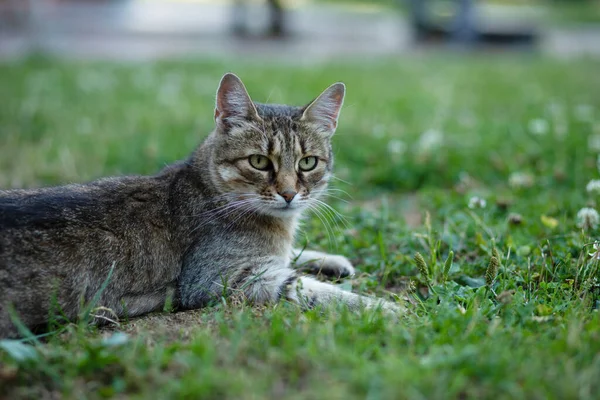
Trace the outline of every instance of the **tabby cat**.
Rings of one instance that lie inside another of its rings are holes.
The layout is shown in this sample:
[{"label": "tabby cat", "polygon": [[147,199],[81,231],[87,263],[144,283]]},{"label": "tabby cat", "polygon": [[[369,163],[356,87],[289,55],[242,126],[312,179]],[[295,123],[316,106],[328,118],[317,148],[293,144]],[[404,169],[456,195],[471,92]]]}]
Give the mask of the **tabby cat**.
[{"label": "tabby cat", "polygon": [[345,257],[292,248],[301,213],[312,207],[325,190],[332,173],[333,157],[330,140],[335,131],[345,92],[344,83],[333,84],[306,107],[253,103],[239,77],[227,73],[221,80],[216,96],[215,129],[187,160],[170,165],[156,175],[107,178],[88,183],[38,189],[0,191],[0,337],[17,336],[16,317],[28,328],[44,327],[55,312],[74,320],[92,300],[119,316],[135,316],[161,309],[168,300],[178,309],[190,309],[202,307],[225,293],[238,293],[257,305],[286,299],[307,308],[342,300],[351,308],[380,307],[393,312],[397,307],[392,303],[357,295],[298,273],[291,264],[307,266],[330,275],[347,276],[354,274],[354,268]]}]

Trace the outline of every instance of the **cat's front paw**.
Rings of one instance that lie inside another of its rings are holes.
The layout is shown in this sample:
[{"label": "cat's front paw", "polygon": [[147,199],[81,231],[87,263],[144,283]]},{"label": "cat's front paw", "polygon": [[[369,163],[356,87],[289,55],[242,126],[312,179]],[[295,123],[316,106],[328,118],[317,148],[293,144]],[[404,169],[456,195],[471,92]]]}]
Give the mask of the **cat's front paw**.
[{"label": "cat's front paw", "polygon": [[354,276],[356,272],[352,264],[346,257],[339,255],[330,255],[328,254],[323,261],[322,268],[321,267],[322,273],[330,276],[341,277],[348,277]]},{"label": "cat's front paw", "polygon": [[299,263],[298,265],[301,269],[314,274],[322,274],[330,277],[339,278],[352,276],[355,274],[355,270],[351,262],[346,257],[339,255],[333,255],[322,253],[315,254],[313,258],[308,260],[305,258],[303,263]]}]

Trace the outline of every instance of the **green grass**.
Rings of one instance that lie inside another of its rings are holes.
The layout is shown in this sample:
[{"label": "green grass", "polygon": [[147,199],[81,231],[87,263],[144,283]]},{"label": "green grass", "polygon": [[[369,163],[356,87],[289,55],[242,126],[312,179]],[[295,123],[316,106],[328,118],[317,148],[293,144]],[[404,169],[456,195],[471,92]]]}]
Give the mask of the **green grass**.
[{"label": "green grass", "polygon": [[[341,62],[325,65],[293,66],[252,62],[166,62],[155,64],[67,63],[38,59],[0,66],[0,187],[24,187],[87,180],[106,175],[154,172],[166,163],[185,157],[212,128],[213,98],[220,75],[231,69],[242,77],[255,101],[306,103],[333,81],[343,80],[349,90],[335,139],[337,187],[349,195],[331,202],[350,222],[346,228],[340,219],[331,219],[332,235],[313,217],[299,237],[310,246],[347,255],[358,266],[358,277],[341,285],[359,292],[409,299],[410,314],[396,320],[374,313],[355,315],[341,309],[301,312],[291,304],[262,308],[226,303],[196,312],[158,314],[103,331],[80,323],[63,327],[60,333],[36,341],[0,342],[0,392],[10,398],[62,395],[68,398],[127,396],[146,398],[365,398],[373,399],[496,398],[597,398],[600,388],[599,263],[589,256],[599,228],[579,229],[576,214],[584,206],[596,207],[597,197],[586,192],[587,182],[600,176],[596,163],[600,147],[600,62],[588,60],[557,61],[530,56],[462,55],[443,54],[375,62]],[[486,286],[486,273],[496,247],[501,266],[493,283]],[[430,282],[416,267],[412,257],[418,252],[425,256]],[[472,195],[486,199],[486,207],[471,209],[467,205]],[[455,256],[446,278],[445,261],[452,250]]]},{"label": "green grass", "polygon": [[579,1],[565,0],[560,1],[553,1],[550,8],[551,12],[552,21],[561,24],[596,24],[600,23],[600,1],[596,0]]}]

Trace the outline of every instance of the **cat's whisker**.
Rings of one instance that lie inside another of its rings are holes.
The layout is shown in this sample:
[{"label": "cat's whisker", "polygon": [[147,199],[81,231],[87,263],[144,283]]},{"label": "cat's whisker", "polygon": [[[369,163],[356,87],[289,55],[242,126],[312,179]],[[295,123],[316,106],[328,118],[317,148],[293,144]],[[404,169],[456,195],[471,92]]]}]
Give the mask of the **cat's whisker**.
[{"label": "cat's whisker", "polygon": [[202,213],[186,215],[178,215],[179,217],[194,218],[206,216],[210,216],[214,214],[222,212],[232,207],[235,207],[244,203],[247,199],[243,199],[245,200],[239,200],[231,202],[229,202],[221,206],[202,212]]},{"label": "cat's whisker", "polygon": [[323,194],[319,194],[318,197],[329,197],[342,202],[346,204],[350,204],[350,201],[346,200],[334,195],[325,193]]},{"label": "cat's whisker", "polygon": [[322,213],[316,205],[311,203],[307,204],[308,209],[312,211],[317,217],[321,221],[325,228],[328,236],[328,240],[330,244],[334,244],[335,248],[337,248],[337,240],[333,231],[326,217]]},{"label": "cat's whisker", "polygon": [[233,207],[229,208],[219,215],[219,218],[222,218],[227,217],[231,215],[237,211],[241,211],[244,210],[247,205],[255,202],[255,199],[248,199],[238,203]]},{"label": "cat's whisker", "polygon": [[318,211],[313,205],[310,204],[306,207],[318,218],[325,228],[325,231],[327,235],[328,241],[331,245],[332,241],[332,238],[331,234],[329,230],[329,227],[326,221],[321,215]]},{"label": "cat's whisker", "polygon": [[326,208],[319,204],[315,204],[315,207],[321,211],[326,217],[329,222],[335,227],[335,231],[341,231],[342,229],[338,223],[336,219],[336,216],[331,211],[326,209]]},{"label": "cat's whisker", "polygon": [[229,225],[233,225],[251,212],[255,210],[258,202],[257,201],[253,201],[246,203],[237,210],[239,211],[238,215],[234,217],[234,218],[230,223]]},{"label": "cat's whisker", "polygon": [[316,208],[317,208],[322,211],[325,216],[336,225],[336,228],[339,229],[339,226],[337,226],[337,222],[335,220],[336,215],[326,208],[316,199],[311,199],[311,200]]},{"label": "cat's whisker", "polygon": [[195,165],[186,160],[187,161],[183,161],[183,165],[184,164],[188,166],[196,171],[203,173],[202,169],[199,168]]},{"label": "cat's whisker", "polygon": [[[324,196],[331,197],[335,199],[343,202],[347,204],[349,203],[349,201],[331,193],[329,189],[324,189],[322,190],[318,190],[313,192],[313,198],[318,198],[322,196]],[[343,194],[347,195],[350,199],[352,197],[345,192],[341,194]],[[334,193],[338,192],[334,191]]]},{"label": "cat's whisker", "polygon": [[351,186],[352,186],[354,185],[350,182],[344,180],[334,175],[331,175],[331,178],[334,179],[335,179],[343,183],[347,184]]},{"label": "cat's whisker", "polygon": [[228,203],[234,201],[245,200],[245,198],[241,198],[240,196],[251,196],[254,194],[249,194],[229,193],[222,193],[224,194],[214,195],[205,199],[207,202],[211,202],[213,203],[221,201],[227,201]]},{"label": "cat's whisker", "polygon": [[332,216],[332,218],[336,224],[337,226],[337,222],[335,218],[336,217],[340,218],[346,229],[350,228],[351,224],[347,217],[326,203],[318,199],[312,199],[313,201],[328,211]]},{"label": "cat's whisker", "polygon": [[326,193],[331,192],[338,192],[343,194],[347,196],[351,199],[354,197],[351,195],[346,191],[342,189],[336,188],[327,188],[322,191]]},{"label": "cat's whisker", "polygon": [[250,210],[250,212],[244,218],[249,217],[250,221],[248,222],[253,223],[257,218],[261,211],[262,202],[260,201],[255,202],[257,203],[250,204],[247,206]]},{"label": "cat's whisker", "polygon": [[240,201],[232,202],[219,207],[206,211],[206,212],[190,216],[191,217],[210,217],[205,221],[210,221],[212,217],[219,216],[224,213],[226,213],[231,210],[233,210],[245,204],[249,200],[244,200]]},{"label": "cat's whisker", "polygon": [[252,203],[257,200],[253,198],[252,198],[228,204],[220,209],[213,209],[211,214],[209,214],[209,218],[205,220],[194,228],[191,232],[192,233],[201,228],[218,220],[219,219],[226,218],[231,215],[237,211],[241,211],[247,204]]},{"label": "cat's whisker", "polygon": [[238,194],[232,193],[227,193],[220,196],[215,196],[207,199],[212,202],[226,201],[225,205],[212,209],[207,212],[213,211],[217,209],[225,207],[234,203],[239,204],[248,200],[252,200],[260,197],[256,195],[251,193]]},{"label": "cat's whisker", "polygon": [[336,249],[338,248],[338,244],[337,240],[336,231],[333,226],[331,222],[331,221],[317,205],[313,205],[314,209],[316,213],[317,213],[323,217],[324,224],[328,231],[329,241],[334,247]]},{"label": "cat's whisker", "polygon": [[260,201],[254,201],[246,204],[239,209],[239,213],[223,230],[226,232],[232,227],[239,221],[248,216],[252,216],[256,219],[256,213],[259,209]]}]

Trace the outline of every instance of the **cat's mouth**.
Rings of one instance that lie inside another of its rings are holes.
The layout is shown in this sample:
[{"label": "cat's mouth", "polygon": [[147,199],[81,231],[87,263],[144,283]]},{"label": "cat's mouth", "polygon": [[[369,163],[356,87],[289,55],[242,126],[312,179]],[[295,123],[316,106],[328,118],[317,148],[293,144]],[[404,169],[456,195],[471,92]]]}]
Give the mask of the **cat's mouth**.
[{"label": "cat's mouth", "polygon": [[286,205],[273,206],[266,208],[265,211],[269,214],[276,217],[288,217],[298,213],[304,208],[297,204],[284,204]]},{"label": "cat's mouth", "polygon": [[276,208],[277,210],[285,212],[291,212],[298,211],[299,209],[299,207],[297,205],[293,204],[287,204],[283,206]]}]

